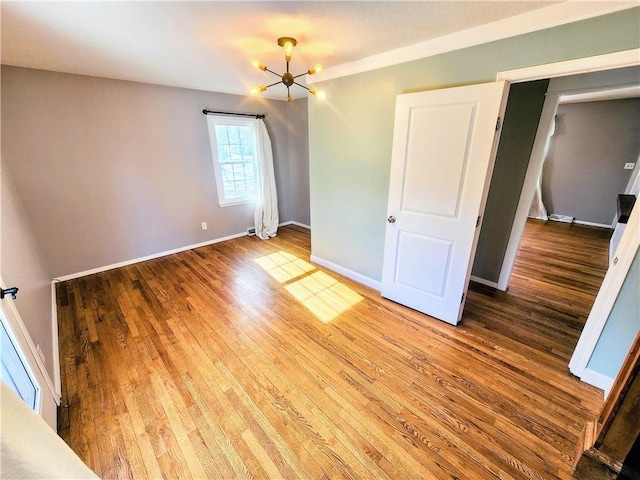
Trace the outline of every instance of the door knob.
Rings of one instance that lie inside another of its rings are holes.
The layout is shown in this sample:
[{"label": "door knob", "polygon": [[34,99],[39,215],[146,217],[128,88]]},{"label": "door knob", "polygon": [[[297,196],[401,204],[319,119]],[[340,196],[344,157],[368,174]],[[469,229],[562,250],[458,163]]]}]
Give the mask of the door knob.
[{"label": "door knob", "polygon": [[394,216],[390,216],[387,218],[387,222],[390,223],[394,223],[396,222],[396,218]]}]

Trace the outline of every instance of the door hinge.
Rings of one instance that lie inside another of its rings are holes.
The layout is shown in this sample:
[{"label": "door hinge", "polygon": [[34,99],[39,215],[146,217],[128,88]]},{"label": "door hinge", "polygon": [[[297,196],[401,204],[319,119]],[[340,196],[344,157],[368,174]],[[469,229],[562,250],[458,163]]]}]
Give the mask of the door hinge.
[{"label": "door hinge", "polygon": [[479,227],[481,219],[481,216],[478,216],[477,219],[476,224],[476,228]]},{"label": "door hinge", "polygon": [[465,294],[463,292],[462,295],[460,304],[461,302],[461,305],[464,301]]},{"label": "door hinge", "polygon": [[502,123],[502,121],[500,117],[497,118],[496,126],[495,130],[498,131],[499,131]]}]

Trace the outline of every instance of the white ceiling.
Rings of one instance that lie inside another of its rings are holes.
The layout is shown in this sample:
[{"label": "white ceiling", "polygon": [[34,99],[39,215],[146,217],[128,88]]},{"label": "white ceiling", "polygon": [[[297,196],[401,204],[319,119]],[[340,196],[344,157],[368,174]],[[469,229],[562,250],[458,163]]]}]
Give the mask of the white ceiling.
[{"label": "white ceiling", "polygon": [[[522,1],[286,1],[116,2],[51,2],[1,1],[1,51],[3,64],[237,94],[246,94],[250,85],[277,82],[277,77],[250,67],[250,59],[257,58],[278,73],[284,71],[284,54],[275,42],[279,36],[292,36],[298,40],[291,64],[292,74],[301,73],[316,63],[331,66],[342,64],[550,6],[562,1]],[[284,86],[280,85],[266,92],[276,98],[283,98]],[[294,88],[291,93],[298,97],[306,95],[303,89]]]}]

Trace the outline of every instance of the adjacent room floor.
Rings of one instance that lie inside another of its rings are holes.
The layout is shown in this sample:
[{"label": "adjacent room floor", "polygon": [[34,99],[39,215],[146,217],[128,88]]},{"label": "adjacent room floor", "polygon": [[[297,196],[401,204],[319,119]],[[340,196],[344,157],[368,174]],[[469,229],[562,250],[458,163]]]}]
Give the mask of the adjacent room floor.
[{"label": "adjacent room floor", "polygon": [[477,285],[472,287],[462,323],[456,328],[381,298],[378,293],[308,262],[311,241],[307,230],[293,226],[280,229],[278,237],[268,241],[245,237],[58,284],[57,290],[64,407],[60,416],[60,435],[98,475],[104,478],[530,478],[569,478],[578,437],[586,421],[595,419],[602,402],[602,392],[570,376],[566,366],[605,272],[609,231],[585,227],[529,221],[509,292],[499,292]]}]

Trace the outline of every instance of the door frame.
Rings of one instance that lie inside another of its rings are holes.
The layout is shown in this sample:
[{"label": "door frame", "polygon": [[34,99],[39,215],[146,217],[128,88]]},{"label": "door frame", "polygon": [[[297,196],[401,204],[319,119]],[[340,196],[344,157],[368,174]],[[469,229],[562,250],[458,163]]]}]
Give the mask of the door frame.
[{"label": "door frame", "polygon": [[[503,291],[507,289],[509,281],[530,208],[531,201],[544,160],[545,148],[556,112],[560,93],[545,101],[542,112],[532,151],[508,243],[496,288]],[[518,83],[536,80],[622,68],[640,65],[640,49],[634,49],[625,51],[573,60],[498,72],[496,80],[505,80],[511,83]]]},{"label": "door frame", "polygon": [[[57,407],[60,403],[60,398],[42,360],[37,352],[36,346],[31,338],[13,301],[9,298],[5,297],[0,305],[0,321],[2,321],[20,354],[27,363],[29,369],[35,378],[39,392],[38,412],[52,429],[57,430]],[[5,288],[4,282],[0,276],[0,287]]]},{"label": "door frame", "polygon": [[[638,237],[637,228],[626,228],[625,235],[629,240],[620,242],[616,255],[618,257],[617,268],[609,268],[569,364],[570,371],[579,377],[583,375],[614,304],[638,247],[638,239],[633,237],[633,232]],[[544,158],[544,149],[557,108],[558,95],[555,101],[545,102],[537,134],[522,189],[498,282],[498,289],[506,291],[523,233],[538,177]],[[572,60],[498,72],[496,79],[515,83],[636,66],[640,65],[640,49],[633,49],[624,51]],[[635,217],[639,216],[640,212],[636,210]]]}]

